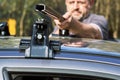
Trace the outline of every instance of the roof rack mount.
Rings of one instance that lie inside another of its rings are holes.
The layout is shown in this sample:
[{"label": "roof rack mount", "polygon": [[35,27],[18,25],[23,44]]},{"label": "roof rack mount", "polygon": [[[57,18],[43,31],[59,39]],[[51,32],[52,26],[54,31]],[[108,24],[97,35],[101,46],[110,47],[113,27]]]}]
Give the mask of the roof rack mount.
[{"label": "roof rack mount", "polygon": [[38,10],[40,13],[41,14],[45,17],[41,19],[38,19],[33,25],[31,41],[27,40],[21,40],[20,47],[20,49],[24,48],[25,50],[25,55],[26,57],[39,58],[53,58],[56,51],[58,51],[56,52],[60,51],[61,44],[60,41],[50,40],[49,39],[49,35],[48,37],[49,32],[48,27],[49,27],[51,23],[52,22],[47,19],[46,20],[46,16],[49,16],[45,14],[47,13],[44,13],[44,10],[48,12],[50,12],[50,14],[52,14],[57,17],[61,19],[64,19],[54,11],[48,8],[43,4],[39,4],[38,6],[37,4],[35,8],[37,12]]},{"label": "roof rack mount", "polygon": [[49,25],[47,20],[43,19],[38,19],[33,25],[33,29],[31,30],[33,30],[31,38],[31,41],[27,43],[26,43],[26,41],[22,41],[21,39],[21,43],[22,42],[25,42],[25,44],[23,43],[24,45],[27,44],[28,47],[24,47],[27,48],[26,50],[25,48],[25,57],[28,58],[54,58],[55,52],[58,51],[56,52],[60,51],[61,44],[60,41],[49,40],[48,32],[49,34],[48,30],[49,32],[48,28],[48,24]]}]

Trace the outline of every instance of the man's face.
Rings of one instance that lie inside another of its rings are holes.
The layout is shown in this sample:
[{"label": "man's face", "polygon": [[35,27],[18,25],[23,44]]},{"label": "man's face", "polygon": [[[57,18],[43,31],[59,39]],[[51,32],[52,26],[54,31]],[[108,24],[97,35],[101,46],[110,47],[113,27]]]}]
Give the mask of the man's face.
[{"label": "man's face", "polygon": [[86,15],[89,11],[91,6],[88,0],[66,0],[66,7],[68,12],[71,11],[72,11],[72,16],[77,19],[79,19],[86,16]]}]

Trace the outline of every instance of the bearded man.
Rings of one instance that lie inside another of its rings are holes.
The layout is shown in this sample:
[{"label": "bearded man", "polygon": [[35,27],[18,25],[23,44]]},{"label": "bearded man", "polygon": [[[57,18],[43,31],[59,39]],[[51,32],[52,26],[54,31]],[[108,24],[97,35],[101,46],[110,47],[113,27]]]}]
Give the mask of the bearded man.
[{"label": "bearded man", "polygon": [[65,0],[66,10],[67,10],[65,14],[62,16],[66,19],[63,21],[62,22],[56,19],[54,21],[57,27],[56,26],[53,32],[53,34],[59,34],[59,31],[62,30],[69,30],[69,34],[72,36],[83,38],[87,38],[100,39],[104,39],[104,40],[108,39],[108,31],[107,20],[103,17],[105,16],[94,14],[90,12],[92,7],[94,3],[94,0]]}]

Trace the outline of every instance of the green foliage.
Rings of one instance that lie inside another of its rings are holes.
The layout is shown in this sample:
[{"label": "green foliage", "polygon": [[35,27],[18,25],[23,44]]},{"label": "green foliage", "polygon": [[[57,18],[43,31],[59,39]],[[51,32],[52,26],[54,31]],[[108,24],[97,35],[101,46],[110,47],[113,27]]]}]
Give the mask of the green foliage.
[{"label": "green foliage", "polygon": [[58,7],[58,5],[60,6],[62,0],[0,0],[0,12],[1,10],[0,17],[0,21],[6,21],[10,18],[14,18],[17,22],[17,27],[16,25],[17,29],[17,36],[25,36],[31,34],[32,25],[37,18],[41,18],[40,17],[39,13],[35,11],[35,5],[41,3],[43,3],[50,6],[51,7],[57,10],[61,10],[61,11],[58,12],[64,13],[62,12],[64,11],[60,9],[63,9],[60,7]]},{"label": "green foliage", "polygon": [[[32,25],[37,18],[41,18],[39,13],[35,11],[35,5],[41,3],[43,3],[51,7],[59,12],[59,13],[64,14],[65,10],[64,0],[0,0],[0,21],[6,21],[10,18],[14,18],[17,22],[17,36],[26,36],[31,34]],[[101,14],[105,16],[109,23],[109,28],[112,33],[113,31],[112,35],[116,38],[120,35],[116,35],[119,34],[120,30],[119,23],[120,25],[120,17],[119,19],[120,12],[120,8],[119,3],[120,5],[120,0],[96,0],[96,4],[93,7],[93,12],[99,14]],[[115,33],[117,32],[117,34],[113,34]]]}]

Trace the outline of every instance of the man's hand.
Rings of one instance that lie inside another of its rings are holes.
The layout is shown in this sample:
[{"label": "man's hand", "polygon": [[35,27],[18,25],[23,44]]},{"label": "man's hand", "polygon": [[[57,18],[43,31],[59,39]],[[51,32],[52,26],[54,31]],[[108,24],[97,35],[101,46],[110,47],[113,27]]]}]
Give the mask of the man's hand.
[{"label": "man's hand", "polygon": [[69,12],[66,12],[63,16],[63,17],[65,20],[61,22],[57,19],[54,19],[54,21],[56,25],[59,29],[68,29],[69,31],[71,21],[72,19],[72,13],[73,11]]}]

